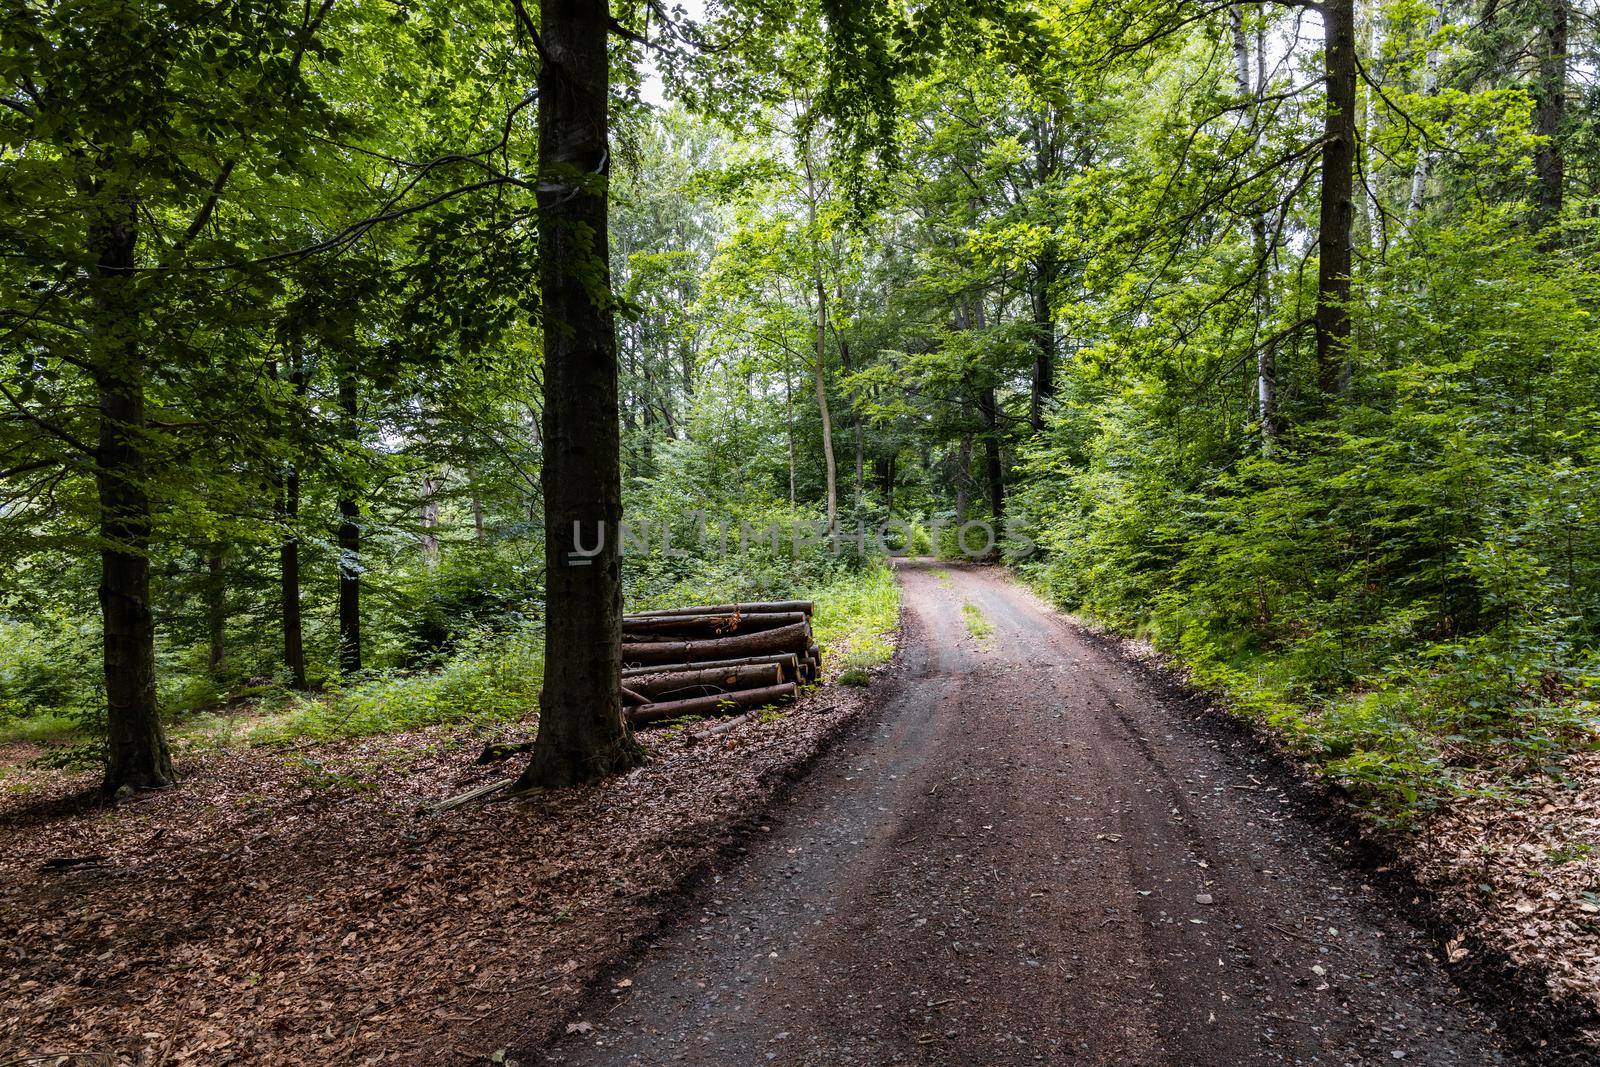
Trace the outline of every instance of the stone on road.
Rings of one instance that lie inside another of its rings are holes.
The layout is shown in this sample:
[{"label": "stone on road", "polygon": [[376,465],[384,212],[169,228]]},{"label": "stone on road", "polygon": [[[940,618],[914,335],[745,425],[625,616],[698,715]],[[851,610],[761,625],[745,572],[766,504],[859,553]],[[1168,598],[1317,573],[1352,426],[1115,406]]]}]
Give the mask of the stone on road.
[{"label": "stone on road", "polygon": [[[744,859],[705,886],[684,921],[666,931],[556,1043],[523,1062],[620,1065],[1081,1064],[1486,1064],[1510,1062],[1489,1020],[1470,1005],[1429,954],[1427,941],[1335,854],[1325,833],[1308,825],[1238,743],[994,569],[912,563],[901,568],[906,610],[902,661],[880,707],[799,786]],[[994,632],[976,637],[966,621],[979,611]]]}]

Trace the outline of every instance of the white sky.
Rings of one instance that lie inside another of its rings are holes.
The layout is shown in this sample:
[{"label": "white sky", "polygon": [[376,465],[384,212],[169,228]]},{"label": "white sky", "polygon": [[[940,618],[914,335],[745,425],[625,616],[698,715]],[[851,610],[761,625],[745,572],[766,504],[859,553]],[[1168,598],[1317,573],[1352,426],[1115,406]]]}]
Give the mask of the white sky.
[{"label": "white sky", "polygon": [[[663,84],[655,69],[654,56],[650,49],[646,49],[642,68],[646,77],[641,88],[641,98],[655,107],[664,107],[666,103]],[[676,0],[670,5],[675,17],[684,17],[697,22],[705,18],[705,0]],[[652,26],[652,38],[656,35]]]}]

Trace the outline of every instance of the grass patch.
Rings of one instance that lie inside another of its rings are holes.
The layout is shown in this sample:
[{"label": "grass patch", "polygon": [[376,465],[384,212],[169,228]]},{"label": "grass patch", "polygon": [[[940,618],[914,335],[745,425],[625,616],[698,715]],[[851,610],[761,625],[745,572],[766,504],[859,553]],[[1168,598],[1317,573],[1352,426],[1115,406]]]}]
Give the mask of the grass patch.
[{"label": "grass patch", "polygon": [[247,736],[250,743],[279,743],[293,739],[329,740],[407,731],[435,725],[468,722],[502,722],[520,720],[535,709],[543,669],[541,635],[531,627],[516,633],[478,640],[466,645],[436,672],[386,675],[353,684],[329,694],[312,697],[296,697],[284,713],[257,724]]},{"label": "grass patch", "polygon": [[80,727],[78,721],[65,713],[50,711],[42,711],[33,714],[0,720],[0,745],[18,743],[30,743],[46,745],[77,740],[80,736]]},{"label": "grass patch", "polygon": [[969,601],[964,603],[962,609],[963,621],[967,629],[972,636],[981,642],[986,642],[995,633],[995,628],[986,617],[979,606]]},{"label": "grass patch", "polygon": [[901,602],[899,585],[888,565],[878,565],[855,573],[845,575],[809,592],[808,597],[814,601],[813,630],[826,662],[830,655],[839,657],[845,674],[855,670],[864,673],[872,667],[888,661],[893,655]]}]

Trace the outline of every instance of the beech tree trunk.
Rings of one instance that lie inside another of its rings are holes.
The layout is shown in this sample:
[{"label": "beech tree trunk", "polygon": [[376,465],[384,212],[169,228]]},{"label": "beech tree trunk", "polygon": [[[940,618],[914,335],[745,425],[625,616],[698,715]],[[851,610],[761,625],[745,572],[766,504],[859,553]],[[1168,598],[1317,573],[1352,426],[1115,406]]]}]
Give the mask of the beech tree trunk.
[{"label": "beech tree trunk", "polygon": [[419,540],[425,564],[429,570],[435,569],[439,561],[439,540],[436,532],[439,522],[439,505],[437,497],[440,487],[440,479],[429,473],[423,477],[420,491],[419,512]]},{"label": "beech tree trunk", "polygon": [[817,232],[818,194],[809,133],[805,137],[802,154],[807,186],[807,209],[813,244],[813,254],[817,259],[813,271],[814,296],[816,301],[814,384],[821,426],[825,471],[827,522],[830,530],[834,528],[837,517],[837,472],[832,440],[832,423],[826,388],[826,364],[828,317],[828,297],[821,264],[822,246]]},{"label": "beech tree trunk", "polygon": [[1318,384],[1325,397],[1338,393],[1347,382],[1351,324],[1349,305],[1351,291],[1354,163],[1356,147],[1356,83],[1357,79],[1354,0],[1325,0],[1322,6],[1325,30],[1325,114],[1322,150],[1318,248],[1319,252],[1317,301],[1314,315]]},{"label": "beech tree trunk", "polygon": [[[960,438],[957,456],[957,469],[955,473],[956,505],[956,519],[958,527],[965,524],[968,520],[970,512],[971,488],[972,483],[971,470],[973,447],[973,435],[969,432],[963,432]],[[966,415],[965,404],[962,416]]]},{"label": "beech tree trunk", "polygon": [[544,344],[544,461],[541,476],[544,497],[547,631],[541,710],[532,758],[515,785],[516,790],[582,784],[634,766],[644,757],[623,717],[619,682],[622,608],[619,532],[622,511],[618,414],[618,363],[609,272],[607,214],[609,159],[608,4],[603,0],[541,0],[541,61],[539,67],[539,282]]},{"label": "beech tree trunk", "polygon": [[1535,149],[1535,169],[1537,180],[1535,199],[1538,221],[1542,225],[1555,221],[1563,208],[1564,158],[1561,141],[1565,115],[1569,22],[1568,0],[1548,0],[1541,22],[1539,50],[1539,71],[1534,118],[1535,131],[1545,140]]},{"label": "beech tree trunk", "polygon": [[[290,462],[284,471],[278,511],[283,533],[279,548],[280,588],[280,609],[284,664],[289,673],[291,687],[300,691],[308,688],[303,640],[302,611],[300,597],[300,570],[298,530],[300,486],[297,464]],[[297,406],[306,393],[307,385],[303,353],[297,341],[290,353],[290,382]]]},{"label": "beech tree trunk", "polygon": [[137,245],[136,206],[132,198],[110,198],[97,186],[91,194],[111,201],[94,205],[88,232],[90,251],[95,259],[93,299],[95,315],[94,379],[100,408],[95,473],[99,510],[101,574],[98,590],[103,622],[103,668],[107,705],[107,757],[103,789],[112,795],[123,789],[157,788],[171,784],[175,775],[157,704],[154,647],[154,620],[150,602],[149,561],[151,511],[147,485],[148,461],[145,451],[145,362],[138,335],[139,315],[133,277]]},{"label": "beech tree trunk", "polygon": [[1055,283],[1059,271],[1053,254],[1046,252],[1035,265],[1035,276],[1031,299],[1035,338],[1035,353],[1030,408],[1030,426],[1036,432],[1043,430],[1045,408],[1056,392],[1054,371],[1056,350],[1055,327],[1050,300],[1050,289]]},{"label": "beech tree trunk", "polygon": [[819,271],[815,284],[815,294],[818,301],[814,384],[820,419],[825,465],[826,491],[826,516],[830,530],[836,525],[838,502],[836,462],[832,442],[832,424],[826,386],[826,356],[827,300],[826,290]]},{"label": "beech tree trunk", "polygon": [[994,387],[990,386],[980,391],[978,405],[986,430],[984,437],[985,462],[992,516],[997,526],[996,537],[1004,519],[1004,483],[1000,449],[997,400]]},{"label": "beech tree trunk", "polygon": [[[338,652],[339,668],[342,674],[352,674],[362,670],[360,593],[362,568],[360,554],[360,510],[354,483],[347,477],[342,485],[337,505],[340,518],[337,534],[339,551],[338,572]],[[345,440],[353,443],[357,435],[358,394],[354,368],[346,366],[341,369],[338,391]]]},{"label": "beech tree trunk", "polygon": [[[854,453],[854,478],[853,493],[854,507],[859,511],[862,506],[864,493],[864,434],[861,415],[852,403],[851,410],[851,423]],[[841,366],[847,376],[853,373],[853,369],[848,342],[841,337],[840,344]]]},{"label": "beech tree trunk", "polygon": [[224,570],[225,562],[224,545],[212,544],[206,552],[205,605],[208,636],[208,670],[213,675],[219,674],[225,663],[226,653],[225,631],[226,627],[226,582]]},{"label": "beech tree trunk", "polygon": [[[1252,392],[1261,434],[1261,452],[1270,456],[1279,435],[1276,356],[1274,345],[1262,344],[1256,351],[1256,372]],[[1236,89],[1242,99],[1254,95],[1258,108],[1263,91],[1261,62],[1258,56],[1256,82],[1252,85],[1252,64],[1248,37],[1245,30],[1243,5],[1235,4],[1230,9],[1230,26],[1234,56]],[[1258,334],[1270,315],[1267,287],[1268,273],[1267,218],[1263,213],[1251,218],[1251,238],[1256,277],[1254,306]],[[1259,115],[1252,115],[1252,125],[1259,121]],[[1258,49],[1262,43],[1258,34]]]},{"label": "beech tree trunk", "polygon": [[[1403,233],[1409,233],[1419,219],[1425,203],[1426,187],[1432,161],[1432,148],[1425,143],[1419,146],[1410,182],[1410,188],[1401,228]],[[1438,72],[1440,54],[1436,39],[1445,21],[1445,5],[1441,2],[1439,10],[1432,15],[1427,26],[1428,42],[1420,92],[1424,98],[1430,98],[1437,92]]]},{"label": "beech tree trunk", "polygon": [[794,406],[790,362],[786,345],[784,361],[785,419],[788,473],[788,502],[792,508],[797,500],[796,484],[797,470],[794,424]]}]

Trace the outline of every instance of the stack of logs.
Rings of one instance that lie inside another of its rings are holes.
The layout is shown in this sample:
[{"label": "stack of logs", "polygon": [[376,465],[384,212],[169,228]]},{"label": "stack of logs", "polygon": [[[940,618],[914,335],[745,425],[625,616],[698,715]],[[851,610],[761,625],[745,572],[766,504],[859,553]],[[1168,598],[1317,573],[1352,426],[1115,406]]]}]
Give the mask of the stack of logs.
[{"label": "stack of logs", "polygon": [[784,601],[674,608],[626,615],[623,620],[622,695],[629,722],[638,725],[689,716],[730,714],[793,699],[800,685],[815,683],[820,675],[820,652],[811,630],[812,601]]}]

